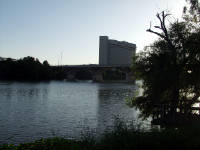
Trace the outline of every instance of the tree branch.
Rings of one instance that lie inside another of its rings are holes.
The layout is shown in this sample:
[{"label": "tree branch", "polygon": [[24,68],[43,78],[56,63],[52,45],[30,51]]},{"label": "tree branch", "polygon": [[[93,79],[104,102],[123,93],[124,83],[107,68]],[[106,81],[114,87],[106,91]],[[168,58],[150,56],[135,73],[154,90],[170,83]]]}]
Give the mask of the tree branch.
[{"label": "tree branch", "polygon": [[164,38],[166,37],[161,34],[150,29],[149,29],[145,31],[150,32],[155,34],[159,36],[161,36],[159,37],[166,39]]},{"label": "tree branch", "polygon": [[157,15],[156,15],[160,23],[160,26],[153,26],[158,29],[159,29],[164,33],[162,34],[160,33],[152,30],[151,27],[146,31],[149,32],[150,32],[155,34],[167,41],[167,44],[168,42],[170,48],[173,49],[175,49],[175,47],[171,41],[169,37],[169,35],[166,27],[165,22],[166,17],[170,15],[171,14],[165,14],[165,13],[163,10],[161,14],[157,13]]}]

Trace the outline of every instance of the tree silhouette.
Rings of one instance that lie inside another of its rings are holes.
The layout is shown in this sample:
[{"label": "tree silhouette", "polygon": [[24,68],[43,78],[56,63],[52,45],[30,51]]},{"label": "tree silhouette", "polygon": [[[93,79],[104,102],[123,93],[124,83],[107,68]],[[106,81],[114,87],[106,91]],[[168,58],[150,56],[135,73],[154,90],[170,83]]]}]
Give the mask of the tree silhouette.
[{"label": "tree silhouette", "polygon": [[42,63],[37,59],[33,57],[28,56],[18,60],[14,60],[9,58],[3,61],[0,61],[0,79],[3,80],[29,80],[33,81],[40,80],[46,80],[53,79],[55,75],[54,76],[54,71],[49,64],[47,60]]},{"label": "tree silhouette", "polygon": [[134,97],[132,100],[132,104],[141,110],[141,116],[145,118],[156,114],[164,116],[177,114],[177,112],[184,114],[192,114],[192,108],[195,103],[199,101],[200,93],[200,32],[199,28],[195,31],[188,28],[187,23],[189,22],[179,22],[177,21],[171,24],[167,28],[165,21],[168,15],[164,11],[156,16],[161,24],[153,27],[159,31],[152,30],[151,27],[146,31],[158,35],[159,39],[150,46],[136,56],[134,58],[133,64],[132,68],[135,73],[136,77],[143,80],[143,86],[144,92],[142,96]]}]

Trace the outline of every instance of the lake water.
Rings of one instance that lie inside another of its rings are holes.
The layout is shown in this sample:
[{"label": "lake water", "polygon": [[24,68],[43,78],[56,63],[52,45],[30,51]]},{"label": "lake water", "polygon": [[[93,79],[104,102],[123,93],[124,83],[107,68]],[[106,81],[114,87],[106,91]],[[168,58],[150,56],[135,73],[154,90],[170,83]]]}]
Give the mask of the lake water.
[{"label": "lake water", "polygon": [[101,83],[79,82],[50,81],[52,82],[32,83],[23,83],[15,82],[7,84],[0,84],[0,144],[5,143],[14,143],[27,142],[42,138],[57,136],[68,138],[78,138],[87,131],[90,130],[99,134],[103,133],[104,130],[114,125],[114,121],[116,116],[124,121],[128,121],[137,119],[138,113],[134,108],[129,108],[126,104],[124,99],[131,96],[136,89],[136,86],[132,84],[114,83]]}]

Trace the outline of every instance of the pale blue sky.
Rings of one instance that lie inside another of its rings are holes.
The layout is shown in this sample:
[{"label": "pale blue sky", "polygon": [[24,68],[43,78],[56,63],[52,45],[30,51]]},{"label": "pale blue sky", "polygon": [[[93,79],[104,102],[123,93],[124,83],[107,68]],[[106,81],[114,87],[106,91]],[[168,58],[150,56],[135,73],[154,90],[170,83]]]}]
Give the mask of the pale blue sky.
[{"label": "pale blue sky", "polygon": [[[169,10],[175,18],[182,16],[182,9],[185,3],[185,0],[0,0],[0,56],[4,57],[21,58],[27,56],[31,56],[39,58],[39,61],[48,60],[51,65],[61,63],[61,52],[63,56],[62,64],[98,64],[99,46],[99,35],[106,35],[113,39],[135,43],[137,46],[137,50],[141,50],[144,46],[148,45],[156,39],[157,37],[145,31],[149,26],[151,20],[154,25],[156,22],[155,14],[163,10]],[[173,17],[171,17],[171,21],[173,21]]]}]

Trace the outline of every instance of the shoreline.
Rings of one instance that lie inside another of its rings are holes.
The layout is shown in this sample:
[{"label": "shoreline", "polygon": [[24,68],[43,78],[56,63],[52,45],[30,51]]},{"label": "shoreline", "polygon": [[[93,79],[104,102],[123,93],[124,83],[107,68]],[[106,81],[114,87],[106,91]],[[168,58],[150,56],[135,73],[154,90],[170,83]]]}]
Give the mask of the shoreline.
[{"label": "shoreline", "polygon": [[[161,149],[165,150],[172,149],[180,149],[184,150],[197,149],[200,145],[199,140],[200,132],[200,128],[197,126],[184,127],[176,128],[154,129],[148,131],[144,131],[141,129],[131,128],[129,129],[125,126],[119,124],[113,132],[106,133],[99,139],[95,139],[92,134],[88,134],[81,138],[81,140],[67,139],[59,137],[47,138],[34,141],[35,142],[16,144],[17,145],[11,144],[6,144],[0,145],[0,150],[67,150],[107,150],[130,150]],[[195,137],[194,135],[195,132]]]}]

